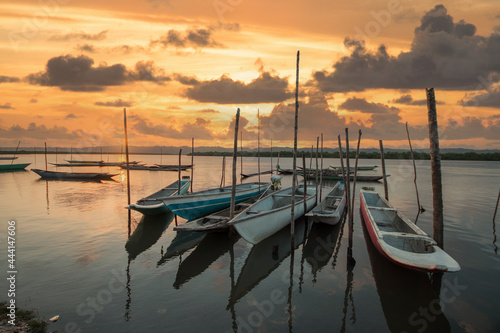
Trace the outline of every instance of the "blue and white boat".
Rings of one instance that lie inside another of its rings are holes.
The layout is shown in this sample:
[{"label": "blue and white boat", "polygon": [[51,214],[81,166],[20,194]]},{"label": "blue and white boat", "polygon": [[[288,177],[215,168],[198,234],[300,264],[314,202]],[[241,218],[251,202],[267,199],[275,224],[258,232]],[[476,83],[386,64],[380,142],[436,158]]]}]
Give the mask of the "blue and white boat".
[{"label": "blue and white boat", "polygon": [[178,194],[179,192],[181,195],[187,192],[191,183],[191,179],[181,179],[180,193],[179,190],[179,181],[176,181],[164,188],[146,197],[139,200],[134,204],[132,204],[124,208],[135,210],[140,212],[145,215],[158,215],[169,211],[169,210],[165,203],[161,200]]},{"label": "blue and white boat", "polygon": [[[174,213],[179,216],[188,220],[192,220],[226,208],[230,206],[232,185],[218,188],[191,193],[180,196],[175,196],[162,199],[163,203]],[[270,183],[263,183],[254,182],[236,185],[235,200],[236,204],[249,199],[262,193],[268,189],[271,185]]]}]

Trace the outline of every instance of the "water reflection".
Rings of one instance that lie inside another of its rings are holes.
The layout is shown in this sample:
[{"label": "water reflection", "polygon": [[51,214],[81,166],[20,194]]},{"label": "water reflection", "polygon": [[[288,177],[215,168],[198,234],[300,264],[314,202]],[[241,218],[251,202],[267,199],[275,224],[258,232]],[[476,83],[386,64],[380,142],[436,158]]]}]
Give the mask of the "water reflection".
[{"label": "water reflection", "polygon": [[239,235],[231,235],[227,233],[208,233],[201,241],[198,245],[195,250],[193,250],[187,258],[183,260],[178,269],[175,281],[173,285],[177,290],[186,282],[202,273],[214,262],[220,257],[233,249],[233,246],[240,237]]},{"label": "water reflection", "polygon": [[[259,243],[253,246],[238,277],[236,284],[232,289],[227,308],[228,310],[262,281],[270,275],[280,264],[280,263],[292,253],[292,249],[290,237],[290,230],[287,226],[277,233],[265,239]],[[296,221],[293,248],[295,249],[306,240],[307,232],[305,219],[300,219]]]},{"label": "water reflection", "polygon": [[157,263],[157,267],[165,263],[171,259],[175,257],[180,256],[185,252],[198,245],[206,235],[205,233],[196,232],[192,232],[178,231],[176,235],[167,249],[165,253],[162,257]]},{"label": "water reflection", "polygon": [[313,224],[308,238],[303,250],[306,260],[311,267],[311,271],[313,276],[313,283],[317,282],[317,272],[321,270],[327,264],[335,251],[335,254],[332,263],[333,270],[335,269],[338,253],[342,237],[343,228],[347,215],[345,214],[342,222],[334,226],[321,223],[315,223]]},{"label": "water reflection", "polygon": [[373,274],[381,304],[387,324],[391,332],[421,332],[425,330],[432,332],[450,332],[451,330],[448,320],[440,308],[439,301],[442,275],[434,275],[432,281],[427,273],[405,269],[391,263],[379,254],[372,243],[363,221],[363,230]]},{"label": "water reflection", "polygon": [[126,243],[125,248],[128,253],[131,260],[135,259],[139,254],[148,249],[155,244],[172,221],[175,215],[169,211],[159,215],[151,216],[146,215],[142,217],[136,228]]}]

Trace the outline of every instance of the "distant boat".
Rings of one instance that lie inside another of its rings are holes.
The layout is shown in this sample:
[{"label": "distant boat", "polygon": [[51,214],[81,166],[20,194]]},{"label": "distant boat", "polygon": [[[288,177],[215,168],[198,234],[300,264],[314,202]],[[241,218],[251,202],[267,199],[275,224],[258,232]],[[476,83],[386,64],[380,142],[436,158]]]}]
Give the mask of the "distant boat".
[{"label": "distant boat", "polygon": [[0,160],[13,160],[19,158],[17,157],[0,157]]},{"label": "distant boat", "polygon": [[371,190],[361,189],[360,193],[362,217],[371,239],[376,249],[387,259],[396,264],[406,268],[431,272],[435,271],[446,272],[456,272],[460,270],[459,264],[450,256],[439,247],[436,242],[386,200],[378,193]]},{"label": "distant boat", "polygon": [[102,161],[97,161],[81,160],[65,160],[66,162],[71,163],[75,163],[79,164],[83,163],[96,164],[98,164],[105,162],[101,160]]},{"label": "distant boat", "polygon": [[57,167],[83,167],[96,166],[100,167],[101,165],[102,164],[95,162],[97,163],[48,163]]},{"label": "distant boat", "polygon": [[[152,194],[139,200],[134,204],[132,204],[124,208],[136,210],[140,212],[145,215],[158,215],[167,212],[169,209],[161,199],[173,196],[178,194],[179,186],[179,181],[176,181],[171,184]],[[190,179],[182,179],[181,182],[180,194],[182,195],[188,191],[191,181]]]},{"label": "distant boat", "polygon": [[[124,166],[126,169],[127,162],[121,161],[123,162],[103,162],[98,165],[102,166]],[[136,165],[140,163],[140,161],[131,161],[127,164],[132,165]]]},{"label": "distant boat", "polygon": [[272,174],[274,170],[266,170],[268,171],[263,171],[259,173],[258,172],[256,173],[247,174],[241,173],[241,178],[246,178],[264,174]]},{"label": "distant boat", "polygon": [[[358,166],[357,169],[359,171],[366,171],[373,170],[378,167],[376,166]],[[329,167],[335,170],[341,170],[341,167],[335,166],[331,166]],[[352,171],[355,170],[355,167],[350,167],[351,172]]]},{"label": "distant boat", "polygon": [[181,170],[181,171],[189,169],[193,167],[193,165],[179,165],[181,166],[177,165],[172,165],[154,164],[157,166],[163,169],[164,170],[178,171],[179,169],[180,168]]},{"label": "distant boat", "polygon": [[[382,180],[383,176],[373,175],[375,176],[357,175],[355,180],[362,182],[370,182]],[[323,180],[335,180],[339,181],[343,179],[342,175],[335,175],[331,176],[327,175],[322,175]],[[317,177],[313,174],[307,174],[306,177],[309,180],[315,180],[316,178]],[[350,175],[351,182],[354,178],[354,176]],[[299,176],[303,176],[303,172],[301,172],[297,174],[301,175]],[[391,175],[386,175],[387,178]]]},{"label": "distant boat", "polygon": [[[174,196],[166,198],[162,200],[172,212],[181,217],[190,220],[201,217],[226,208],[230,206],[232,185],[227,187],[216,188],[208,190],[190,193],[180,196]],[[235,203],[239,203],[246,200],[259,195],[268,189],[272,184],[254,182],[236,185],[236,190]]]},{"label": "distant boat", "polygon": [[23,170],[29,165],[32,163],[22,163],[20,164],[0,164],[0,172],[18,171]]},{"label": "distant boat", "polygon": [[340,220],[343,214],[345,208],[346,202],[346,194],[345,187],[343,181],[339,181],[334,187],[324,200],[319,203],[315,208],[305,215],[312,217],[316,220],[320,222],[332,225],[336,225]]},{"label": "distant boat", "polygon": [[[291,222],[291,204],[292,188],[290,187],[271,194],[260,200],[246,209],[229,222],[245,240],[252,244],[256,244],[279,231]],[[311,185],[307,186],[306,209],[304,206],[304,186],[300,185],[295,188],[294,219],[301,217],[314,206],[316,199],[316,187]]]},{"label": "distant boat", "polygon": [[100,173],[83,173],[61,172],[49,171],[37,169],[30,169],[39,175],[42,179],[57,180],[110,180],[118,174]]}]

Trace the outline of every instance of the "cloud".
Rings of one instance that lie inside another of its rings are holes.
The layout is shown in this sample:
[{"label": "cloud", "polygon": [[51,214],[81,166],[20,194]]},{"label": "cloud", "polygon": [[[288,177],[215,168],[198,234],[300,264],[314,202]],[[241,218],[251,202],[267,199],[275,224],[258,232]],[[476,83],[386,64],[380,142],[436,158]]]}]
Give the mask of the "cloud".
[{"label": "cloud", "polygon": [[360,91],[379,88],[392,89],[422,89],[429,87],[452,90],[473,90],[480,82],[477,77],[488,77],[491,73],[496,83],[500,78],[500,34],[495,32],[488,37],[476,35],[476,29],[474,25],[461,21],[455,23],[443,5],[437,5],[422,17],[420,26],[415,29],[413,41],[410,52],[402,52],[396,56],[389,55],[385,46],[381,44],[375,52],[366,49],[364,42],[346,38],[344,44],[350,53],[334,63],[332,71],[324,70],[313,72],[313,82],[324,92],[337,92]]},{"label": "cloud", "polygon": [[66,127],[54,125],[52,128],[49,128],[44,125],[39,126],[34,123],[30,123],[27,128],[20,127],[19,125],[14,125],[8,129],[4,129],[0,128],[0,138],[13,138],[18,139],[22,138],[49,139],[62,139],[69,140],[87,138],[96,137],[90,134],[86,133],[81,130],[73,131],[70,132]]},{"label": "cloud", "polygon": [[73,119],[80,118],[78,117],[72,113],[68,114],[65,116],[65,119]]},{"label": "cloud", "polygon": [[172,29],[158,39],[150,41],[150,47],[159,46],[165,48],[171,47],[178,48],[185,48],[189,47],[196,48],[220,48],[224,47],[223,45],[213,39],[213,28],[196,28],[194,29],[190,29],[183,32],[176,30]]},{"label": "cloud", "polygon": [[130,107],[134,104],[133,103],[128,101],[124,101],[120,99],[118,99],[114,101],[102,102],[95,102],[95,105],[101,106],[114,107]]},{"label": "cloud", "polygon": [[137,45],[132,46],[130,45],[123,44],[123,45],[116,46],[111,48],[111,53],[116,53],[129,54],[133,52],[141,52],[145,50],[143,46]]},{"label": "cloud", "polygon": [[50,37],[49,38],[50,41],[62,41],[77,40],[100,41],[106,39],[107,37],[108,30],[105,30],[95,34],[89,34],[82,31],[76,31],[69,33],[57,35],[54,35]]},{"label": "cloud", "polygon": [[500,108],[500,87],[492,88],[494,87],[489,87],[488,91],[482,91],[471,96],[467,96],[459,102],[462,106],[469,107],[487,107]]},{"label": "cloud", "polygon": [[210,109],[205,109],[197,111],[199,113],[205,113],[218,114],[221,112],[216,110]]},{"label": "cloud", "polygon": [[66,90],[80,92],[91,92],[102,91],[109,86],[114,86],[123,85],[130,81],[151,81],[159,84],[170,79],[164,76],[163,70],[156,67],[152,61],[141,61],[137,62],[133,70],[129,70],[122,64],[109,65],[102,63],[95,67],[93,59],[84,55],[76,56],[66,55],[51,58],[47,63],[45,70],[40,72],[28,75],[26,78],[30,84],[45,86],[57,86],[62,90]]},{"label": "cloud", "polygon": [[11,105],[11,103],[4,103],[6,104],[1,105],[3,104],[0,104],[0,109],[14,109]]},{"label": "cloud", "polygon": [[29,102],[32,103],[36,103],[39,101],[37,99],[33,98],[32,99],[31,98]]},{"label": "cloud", "polygon": [[0,83],[8,83],[19,82],[20,80],[19,78],[15,77],[0,75]]},{"label": "cloud", "polygon": [[175,129],[172,125],[154,124],[138,117],[136,122],[133,126],[136,131],[141,134],[149,135],[167,138],[180,139],[190,139],[194,137],[200,140],[212,140],[214,137],[209,128],[210,121],[203,118],[198,118],[192,123],[184,123],[181,130]]},{"label": "cloud", "polygon": [[81,51],[82,52],[94,53],[96,50],[94,46],[90,44],[82,44],[77,46],[77,50]]},{"label": "cloud", "polygon": [[[362,98],[350,97],[338,107],[341,109],[352,111],[358,111],[364,113],[369,113],[371,114],[376,113],[380,114],[388,112],[388,106],[383,104],[367,102],[366,99]],[[395,109],[397,108],[392,108]]]},{"label": "cloud", "polygon": [[195,78],[182,76],[178,74],[174,76],[177,81],[185,85],[189,85],[192,87],[185,89],[184,96],[190,99],[206,103],[229,104],[243,104],[266,103],[272,103],[284,101],[293,96],[288,84],[288,80],[272,74],[268,72],[262,72],[258,77],[247,84],[241,81],[235,81],[228,76],[224,75],[217,79],[205,81],[200,81]]},{"label": "cloud", "polygon": [[[406,95],[399,96],[401,97],[388,101],[391,103],[401,104],[408,105],[416,105],[420,106],[427,105],[427,100],[414,100],[412,96],[410,94],[406,94]],[[436,103],[438,104],[442,104],[441,102],[437,101]]]}]

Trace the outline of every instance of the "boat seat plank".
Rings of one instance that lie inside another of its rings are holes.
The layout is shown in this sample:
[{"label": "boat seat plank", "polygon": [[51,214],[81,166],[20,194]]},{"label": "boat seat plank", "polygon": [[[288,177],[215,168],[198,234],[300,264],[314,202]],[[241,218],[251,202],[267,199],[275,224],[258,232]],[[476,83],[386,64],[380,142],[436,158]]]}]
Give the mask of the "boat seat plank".
[{"label": "boat seat plank", "polygon": [[387,211],[396,211],[398,210],[394,208],[384,207],[378,207],[370,206],[366,208],[371,209],[378,210]]},{"label": "boat seat plank", "polygon": [[342,198],[344,197],[342,196],[337,196],[327,195],[326,198],[343,199]]}]

